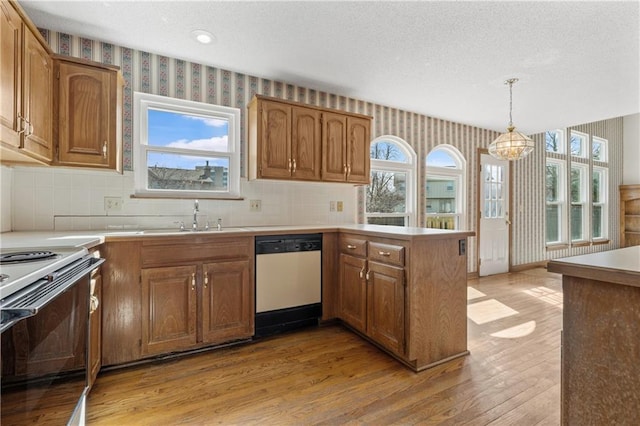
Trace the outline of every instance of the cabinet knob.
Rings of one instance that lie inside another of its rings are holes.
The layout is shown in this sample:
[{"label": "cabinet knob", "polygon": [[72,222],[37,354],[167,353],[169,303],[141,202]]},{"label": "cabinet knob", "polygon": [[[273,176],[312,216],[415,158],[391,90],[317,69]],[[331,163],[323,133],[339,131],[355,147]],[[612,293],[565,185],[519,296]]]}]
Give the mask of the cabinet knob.
[{"label": "cabinet knob", "polygon": [[195,273],[192,273],[191,276],[192,280],[191,281],[192,290],[195,290],[196,284],[196,282]]},{"label": "cabinet knob", "polygon": [[107,157],[107,143],[106,139],[103,143],[102,150],[102,154],[104,159],[108,158]]}]

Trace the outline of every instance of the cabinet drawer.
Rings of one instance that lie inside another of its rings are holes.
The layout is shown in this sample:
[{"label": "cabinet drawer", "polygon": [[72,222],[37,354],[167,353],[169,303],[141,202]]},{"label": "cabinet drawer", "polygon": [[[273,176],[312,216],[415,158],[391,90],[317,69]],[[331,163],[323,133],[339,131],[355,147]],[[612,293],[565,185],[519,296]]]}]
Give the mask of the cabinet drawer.
[{"label": "cabinet drawer", "polygon": [[339,242],[339,246],[340,252],[349,254],[355,256],[366,257],[367,253],[367,241],[363,239],[354,238],[345,236],[340,236]]},{"label": "cabinet drawer", "polygon": [[400,246],[371,242],[369,242],[369,259],[398,266],[404,266],[404,247]]},{"label": "cabinet drawer", "polygon": [[222,260],[249,259],[253,258],[252,242],[253,238],[238,238],[237,240],[223,239],[216,241],[199,242],[197,241],[189,242],[184,239],[188,237],[182,237],[182,240],[172,242],[171,245],[168,240],[163,244],[147,243],[141,248],[142,267],[171,265],[207,261],[211,259]]}]

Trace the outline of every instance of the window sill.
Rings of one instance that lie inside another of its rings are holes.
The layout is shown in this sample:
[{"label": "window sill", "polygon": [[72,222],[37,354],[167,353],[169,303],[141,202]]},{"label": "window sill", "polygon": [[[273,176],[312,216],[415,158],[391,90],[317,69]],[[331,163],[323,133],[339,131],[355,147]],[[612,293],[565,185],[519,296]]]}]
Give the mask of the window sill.
[{"label": "window sill", "polygon": [[572,241],[571,247],[586,247],[591,245],[591,242],[585,241],[580,241],[582,242],[577,242],[573,243]]},{"label": "window sill", "polygon": [[546,248],[547,251],[554,251],[567,249],[571,246],[568,245],[570,244],[563,243],[559,244],[547,245]]},{"label": "window sill", "polygon": [[606,239],[604,240],[598,240],[592,241],[591,245],[600,245],[609,244],[610,242],[610,240]]}]

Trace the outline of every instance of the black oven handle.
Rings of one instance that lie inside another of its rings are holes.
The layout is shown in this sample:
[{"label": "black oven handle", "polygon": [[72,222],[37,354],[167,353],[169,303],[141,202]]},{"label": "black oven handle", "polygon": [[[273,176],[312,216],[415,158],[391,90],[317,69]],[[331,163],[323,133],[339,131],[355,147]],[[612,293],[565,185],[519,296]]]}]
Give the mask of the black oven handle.
[{"label": "black oven handle", "polygon": [[4,332],[22,319],[36,315],[39,311],[71,287],[82,278],[88,275],[100,266],[106,260],[101,258],[96,258],[90,255],[88,255],[55,272],[47,279],[43,279],[39,284],[37,283],[18,293],[7,298],[0,309],[2,316],[2,321],[0,325],[0,333]]}]

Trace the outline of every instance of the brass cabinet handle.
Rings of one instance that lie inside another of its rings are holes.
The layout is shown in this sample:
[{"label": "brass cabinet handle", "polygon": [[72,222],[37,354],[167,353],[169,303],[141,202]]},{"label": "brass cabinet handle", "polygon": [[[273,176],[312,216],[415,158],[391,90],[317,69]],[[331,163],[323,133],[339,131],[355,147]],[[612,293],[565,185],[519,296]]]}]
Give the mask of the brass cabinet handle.
[{"label": "brass cabinet handle", "polygon": [[288,159],[288,172],[291,172],[292,170],[292,159],[290,159],[292,158]]},{"label": "brass cabinet handle", "polygon": [[389,252],[380,251],[377,253],[381,256],[390,257],[391,253]]},{"label": "brass cabinet handle", "polygon": [[17,118],[18,122],[19,120],[18,127],[20,130],[16,133],[20,134],[25,133],[26,129],[25,126],[27,123],[26,119],[20,115],[18,115]]},{"label": "brass cabinet handle", "polygon": [[364,277],[364,273],[365,267],[363,267],[360,271],[359,273],[359,277],[362,279]]},{"label": "brass cabinet handle", "polygon": [[92,295],[90,298],[90,314],[94,313],[98,308],[99,306],[99,300],[96,295]]},{"label": "brass cabinet handle", "polygon": [[297,160],[293,159],[293,173],[297,172],[296,171],[296,161]]},{"label": "brass cabinet handle", "polygon": [[357,248],[357,246],[356,245],[348,244],[347,243],[347,248],[352,250]]},{"label": "brass cabinet handle", "polygon": [[206,290],[208,283],[208,273],[205,272],[204,277],[204,287]]},{"label": "brass cabinet handle", "polygon": [[196,284],[195,273],[192,273],[191,276],[192,280],[191,282],[192,290],[195,290]]},{"label": "brass cabinet handle", "polygon": [[347,175],[348,177],[351,173],[351,165],[349,165],[351,164],[347,165]]},{"label": "brass cabinet handle", "polygon": [[103,158],[106,159],[107,157],[107,142],[106,139],[103,143],[102,152]]},{"label": "brass cabinet handle", "polygon": [[343,164],[343,173],[345,173],[346,175],[347,171],[347,164],[345,164],[347,163]]},{"label": "brass cabinet handle", "polygon": [[370,275],[370,270],[367,271],[365,276],[367,281],[369,281]]}]

